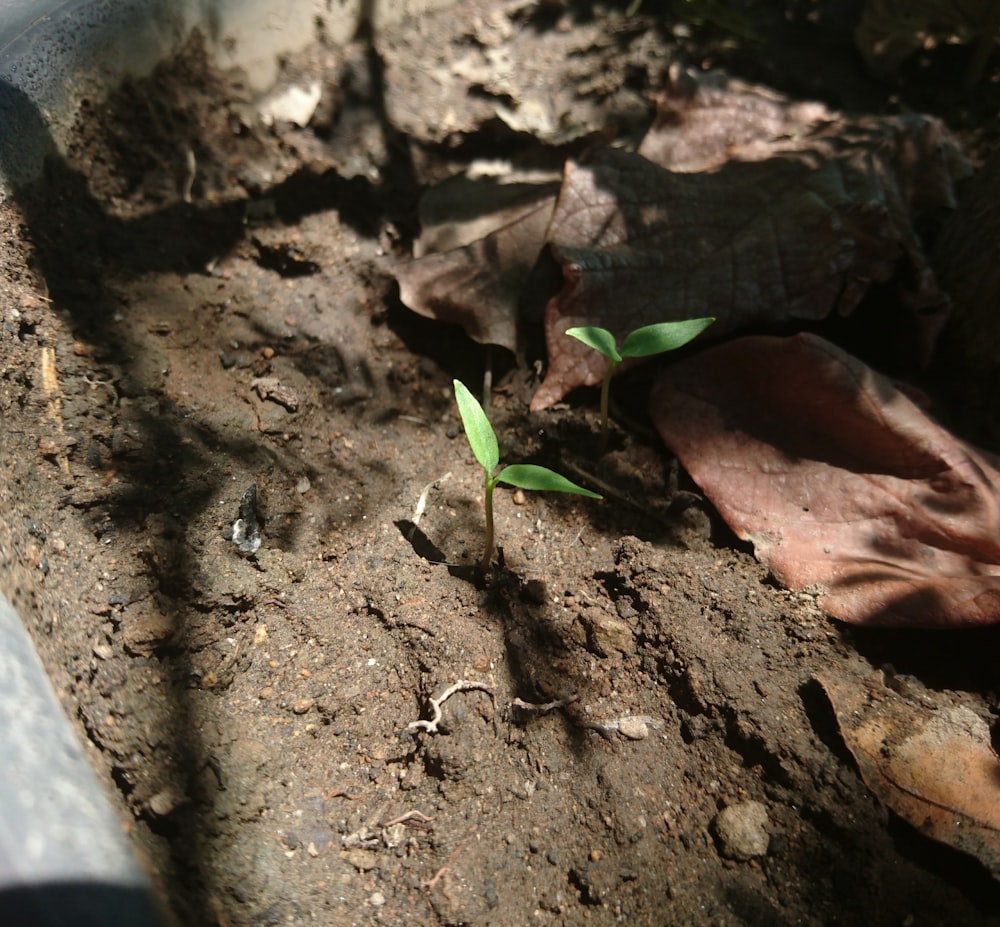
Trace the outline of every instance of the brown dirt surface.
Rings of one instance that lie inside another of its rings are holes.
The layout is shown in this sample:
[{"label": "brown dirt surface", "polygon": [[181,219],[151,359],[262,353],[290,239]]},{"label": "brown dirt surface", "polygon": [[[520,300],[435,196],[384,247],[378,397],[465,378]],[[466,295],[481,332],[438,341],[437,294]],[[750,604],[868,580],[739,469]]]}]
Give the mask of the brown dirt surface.
[{"label": "brown dirt surface", "polygon": [[[473,570],[482,536],[482,479],[462,435],[450,380],[482,377],[485,349],[399,305],[390,270],[413,240],[418,186],[470,151],[524,148],[524,136],[490,122],[457,138],[409,140],[388,115],[378,54],[363,41],[342,50],[319,46],[286,66],[285,81],[321,80],[324,95],[309,127],[263,124],[237,76],[215,73],[195,38],[180,57],[86,110],[75,144],[38,185],[3,205],[0,401],[4,469],[0,479],[0,586],[25,618],[64,705],[176,924],[194,925],[358,924],[1000,925],[1000,890],[973,859],[941,847],[890,814],[863,785],[816,677],[882,681],[917,702],[945,693],[988,719],[996,714],[995,630],[933,636],[847,629],[826,618],[809,595],[783,592],[726,528],[644,424],[615,428],[610,453],[598,457],[593,395],[532,415],[526,409],[538,372],[498,361],[491,410],[504,460],[541,462],[605,494],[605,501],[501,490],[495,503],[502,560],[484,579]],[[518,55],[567,55],[551,30],[575,25],[566,12],[518,32]],[[231,537],[243,496],[255,484],[262,547],[243,557]],[[676,40],[645,23],[641,57],[630,44],[621,75],[676,54]],[[412,724],[434,716],[431,702],[459,681],[434,732]],[[872,91],[858,59],[847,89]],[[649,378],[637,373],[620,391],[643,394]],[[724,59],[726,44],[702,49],[704,61]],[[788,63],[790,89],[811,87]]]}]

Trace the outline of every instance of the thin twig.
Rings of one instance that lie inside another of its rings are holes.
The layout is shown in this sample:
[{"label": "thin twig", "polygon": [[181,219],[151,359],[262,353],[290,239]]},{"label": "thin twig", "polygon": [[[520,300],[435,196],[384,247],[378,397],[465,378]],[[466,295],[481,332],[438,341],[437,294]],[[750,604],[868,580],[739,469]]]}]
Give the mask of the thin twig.
[{"label": "thin twig", "polygon": [[420,824],[428,824],[433,822],[434,818],[426,815],[418,810],[410,810],[388,821],[382,823],[382,827],[385,828],[413,821]]},{"label": "thin twig", "polygon": [[519,698],[512,699],[511,706],[524,710],[540,713],[546,713],[566,707],[574,702],[579,698],[579,694],[577,693],[561,699],[541,704],[525,702]]}]

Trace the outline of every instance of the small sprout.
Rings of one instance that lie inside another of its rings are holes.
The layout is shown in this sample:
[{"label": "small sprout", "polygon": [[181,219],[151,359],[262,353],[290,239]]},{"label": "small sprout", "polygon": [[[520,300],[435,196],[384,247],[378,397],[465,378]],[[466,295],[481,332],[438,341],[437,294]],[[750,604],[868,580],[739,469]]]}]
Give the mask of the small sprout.
[{"label": "small sprout", "polygon": [[573,493],[601,500],[600,495],[577,485],[562,476],[547,468],[531,464],[509,465],[494,473],[499,465],[499,448],[497,438],[482,407],[465,385],[456,379],[454,385],[456,399],[466,435],[474,456],[484,471],[484,504],[486,520],[486,537],[484,553],[479,565],[481,572],[488,570],[492,557],[494,543],[493,492],[499,482],[525,490],[550,491]]},{"label": "small sprout", "polygon": [[597,326],[569,328],[566,333],[606,357],[608,362],[601,393],[601,450],[606,449],[608,430],[608,403],[611,378],[619,364],[626,358],[644,358],[678,349],[692,340],[716,320],[712,317],[654,324],[634,330],[627,336],[619,349],[611,332]]}]

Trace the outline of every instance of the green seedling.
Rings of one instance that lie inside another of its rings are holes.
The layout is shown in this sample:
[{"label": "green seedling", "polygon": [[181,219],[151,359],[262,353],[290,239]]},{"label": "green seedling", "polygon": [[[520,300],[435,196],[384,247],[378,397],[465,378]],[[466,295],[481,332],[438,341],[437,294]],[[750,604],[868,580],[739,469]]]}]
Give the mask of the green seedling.
[{"label": "green seedling", "polygon": [[454,383],[455,395],[467,439],[476,459],[484,471],[484,501],[486,524],[486,536],[484,553],[479,565],[480,572],[487,571],[491,562],[494,544],[493,493],[498,484],[502,483],[521,489],[535,491],[553,491],[577,494],[596,499],[602,499],[600,495],[575,484],[566,478],[547,468],[532,464],[509,465],[496,472],[499,465],[499,447],[495,433],[482,407],[465,385],[456,379]]},{"label": "green seedling", "polygon": [[579,327],[567,329],[566,334],[578,340],[607,358],[608,363],[602,387],[600,404],[601,418],[601,450],[606,449],[608,432],[608,406],[610,383],[617,367],[624,359],[648,357],[678,349],[692,340],[714,321],[713,317],[655,324],[637,329],[626,336],[620,348],[616,344],[614,336],[608,330],[598,327]]}]

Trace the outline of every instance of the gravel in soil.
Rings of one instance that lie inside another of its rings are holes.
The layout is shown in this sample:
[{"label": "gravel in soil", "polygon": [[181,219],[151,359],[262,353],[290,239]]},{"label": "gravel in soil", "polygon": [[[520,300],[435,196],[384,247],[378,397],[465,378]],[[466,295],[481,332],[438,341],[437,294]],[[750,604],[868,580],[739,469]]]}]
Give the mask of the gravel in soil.
[{"label": "gravel in soil", "polygon": [[5,470],[0,481],[0,585],[26,618],[70,717],[177,924],[249,924],[951,924],[994,924],[1000,893],[974,862],[931,843],[890,815],[861,783],[815,675],[907,677],[908,692],[953,688],[984,716],[997,708],[985,656],[997,635],[919,637],[850,631],[828,621],[809,596],[779,590],[643,430],[616,431],[610,453],[596,457],[596,418],[586,399],[534,417],[526,409],[535,374],[528,368],[499,369],[491,411],[505,460],[540,460],[609,495],[605,501],[499,491],[496,509],[503,564],[479,578],[483,487],[452,402],[451,378],[482,372],[483,351],[456,333],[409,315],[395,300],[389,264],[413,225],[413,168],[384,122],[367,47],[319,48],[288,66],[329,81],[311,127],[262,125],[238,79],[212,71],[195,40],[179,58],[85,114],[76,144],[37,188],[4,205],[0,386]]}]

